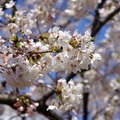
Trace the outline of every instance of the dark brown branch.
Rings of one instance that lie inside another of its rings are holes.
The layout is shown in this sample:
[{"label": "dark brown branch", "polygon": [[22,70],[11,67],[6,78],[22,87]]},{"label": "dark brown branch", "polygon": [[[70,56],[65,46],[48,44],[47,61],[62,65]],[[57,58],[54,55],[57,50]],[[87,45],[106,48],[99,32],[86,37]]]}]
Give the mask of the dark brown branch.
[{"label": "dark brown branch", "polygon": [[71,73],[67,76],[66,81],[69,82],[70,80],[70,79],[74,78],[76,75],[77,74]]},{"label": "dark brown branch", "polygon": [[15,109],[14,104],[17,97],[15,96],[9,95],[3,94],[5,95],[0,95],[0,104],[5,104],[10,106]]},{"label": "dark brown branch", "polygon": [[52,50],[48,50],[48,51],[37,52],[33,52],[31,51],[27,53],[31,54],[41,54],[48,53],[52,52]]},{"label": "dark brown branch", "polygon": [[49,107],[43,103],[45,102],[43,101],[39,101],[39,106],[37,108],[38,113],[40,113],[41,115],[41,113],[48,118],[50,119],[48,120],[63,120],[62,116],[61,116],[54,111],[48,110],[50,111],[45,110]]},{"label": "dark brown branch", "polygon": [[120,7],[119,7],[115,9],[112,13],[108,15],[104,21],[102,22],[103,26],[105,24],[110,20],[118,13],[120,12]]},{"label": "dark brown branch", "polygon": [[[67,83],[68,82],[78,74],[76,74],[71,72],[66,78]],[[83,75],[86,71],[90,70],[90,65],[88,69],[89,70],[82,69],[80,73],[81,77],[83,77]]]},{"label": "dark brown branch", "polygon": [[116,8],[113,12],[108,15],[104,21],[99,21],[99,22],[96,26],[92,31],[91,36],[94,37],[106,23],[113,18],[116,14],[120,12],[120,7]]},{"label": "dark brown branch", "polygon": [[96,26],[97,28],[97,24],[101,21],[99,21],[99,9],[101,9],[106,1],[107,0],[102,0],[101,3],[99,3],[95,11],[95,16],[92,26],[92,32],[95,28]]},{"label": "dark brown branch", "polygon": [[55,92],[55,90],[54,92],[53,90],[49,92],[42,97],[42,101],[45,103]]},{"label": "dark brown branch", "polygon": [[[89,93],[90,95],[88,87],[89,86],[89,82],[85,80],[84,82],[83,80],[83,120],[88,120],[88,113],[89,115],[88,111],[89,97]],[[81,76],[84,77],[84,75]]]},{"label": "dark brown branch", "polygon": [[83,120],[87,120],[88,118],[88,108],[89,96],[89,92],[84,92],[83,95]]}]

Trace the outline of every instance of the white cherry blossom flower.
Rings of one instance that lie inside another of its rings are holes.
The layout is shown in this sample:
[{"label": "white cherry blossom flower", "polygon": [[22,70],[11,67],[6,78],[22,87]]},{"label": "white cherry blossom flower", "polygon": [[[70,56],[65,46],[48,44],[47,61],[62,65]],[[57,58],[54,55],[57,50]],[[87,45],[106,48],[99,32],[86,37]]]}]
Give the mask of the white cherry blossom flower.
[{"label": "white cherry blossom flower", "polygon": [[70,16],[74,16],[75,14],[74,10],[66,9],[64,12]]},{"label": "white cherry blossom flower", "polygon": [[13,34],[19,31],[19,29],[20,29],[18,25],[14,23],[9,23],[8,26],[8,28],[12,34]]},{"label": "white cherry blossom flower", "polygon": [[54,109],[58,110],[58,108],[54,105],[50,105],[49,107],[48,105],[47,111],[50,110],[54,110]]},{"label": "white cherry blossom flower", "polygon": [[15,4],[16,3],[12,0],[10,0],[9,3],[7,3],[5,4],[6,8],[12,8]]},{"label": "white cherry blossom flower", "polygon": [[78,120],[78,118],[74,116],[73,115],[72,120]]},{"label": "white cherry blossom flower", "polygon": [[82,83],[80,86],[80,83],[76,85],[75,86],[74,81],[70,80],[67,85],[67,83],[66,83],[65,79],[61,79],[57,81],[59,82],[58,83],[56,88],[56,92],[58,92],[57,96],[58,98],[58,100],[53,104],[55,105],[50,105],[47,110],[54,110],[52,109],[60,110],[64,111],[69,110],[73,107],[77,107],[81,102],[82,96],[82,86],[83,88]]},{"label": "white cherry blossom flower", "polygon": [[98,53],[94,54],[93,55],[93,59],[92,57],[91,64],[94,65],[92,66],[96,68],[98,64],[98,61],[102,60],[102,56],[101,58],[100,54],[96,54]]}]

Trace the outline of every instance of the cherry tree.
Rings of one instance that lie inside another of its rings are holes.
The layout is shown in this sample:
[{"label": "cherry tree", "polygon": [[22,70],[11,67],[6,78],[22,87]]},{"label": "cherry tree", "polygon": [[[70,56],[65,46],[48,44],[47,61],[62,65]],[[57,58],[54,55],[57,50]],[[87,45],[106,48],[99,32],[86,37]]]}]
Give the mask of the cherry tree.
[{"label": "cherry tree", "polygon": [[0,98],[1,110],[0,108],[1,119],[8,120],[20,119],[25,120],[39,120],[43,119],[56,120],[78,120],[79,118],[85,120],[91,119],[92,120],[113,120],[120,119],[120,76],[120,46],[119,42],[120,36],[119,34],[120,30],[120,0],[44,0],[1,0],[0,3],[0,94]]}]

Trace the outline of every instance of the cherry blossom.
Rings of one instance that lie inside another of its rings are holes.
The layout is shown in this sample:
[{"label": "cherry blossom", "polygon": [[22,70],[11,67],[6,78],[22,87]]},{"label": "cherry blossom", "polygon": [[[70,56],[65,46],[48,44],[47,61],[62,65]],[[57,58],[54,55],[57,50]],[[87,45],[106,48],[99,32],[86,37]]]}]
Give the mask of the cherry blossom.
[{"label": "cherry blossom", "polygon": [[9,3],[7,3],[5,4],[6,8],[12,8],[15,4],[16,3],[12,0],[10,0]]},{"label": "cherry blossom", "polygon": [[68,82],[68,85],[65,80],[66,79],[61,79],[57,81],[59,82],[58,83],[56,87],[56,95],[58,100],[56,100],[53,104],[55,105],[50,105],[47,110],[51,110],[55,109],[64,111],[69,110],[73,108],[77,108],[77,106],[81,103],[82,95],[81,96],[82,92],[82,89],[83,85],[81,84],[77,84],[76,86],[72,80]]}]

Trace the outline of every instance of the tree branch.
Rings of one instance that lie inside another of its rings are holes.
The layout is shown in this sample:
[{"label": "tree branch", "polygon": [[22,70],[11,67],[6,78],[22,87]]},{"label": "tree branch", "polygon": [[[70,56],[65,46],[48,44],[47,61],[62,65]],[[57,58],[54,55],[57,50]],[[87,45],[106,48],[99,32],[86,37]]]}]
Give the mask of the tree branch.
[{"label": "tree branch", "polygon": [[116,14],[120,12],[120,7],[119,7],[117,8],[113,11],[113,12],[108,15],[104,21],[99,21],[95,28],[92,30],[91,36],[94,37],[106,23],[113,18]]},{"label": "tree branch", "polygon": [[72,78],[76,76],[77,75],[71,72],[66,78],[66,81],[69,82],[71,78]]},{"label": "tree branch", "polygon": [[107,0],[102,0],[101,3],[99,3],[95,11],[95,16],[92,26],[92,32],[95,28],[96,26],[97,28],[97,24],[99,23],[99,11],[97,10],[101,9],[106,1]]},{"label": "tree branch", "polygon": [[14,104],[16,100],[17,97],[15,96],[3,94],[4,95],[0,95],[0,104],[4,104],[8,105],[13,108],[15,109]]},{"label": "tree branch", "polygon": [[41,100],[39,102],[39,106],[37,108],[38,113],[40,113],[41,115],[41,113],[48,118],[50,119],[48,120],[63,120],[62,116],[61,116],[57,113],[56,112],[51,110],[47,111],[46,109],[49,107],[43,103],[45,102]]},{"label": "tree branch", "polygon": [[84,92],[83,95],[83,120],[87,120],[88,118],[88,108],[89,96],[89,92]]},{"label": "tree branch", "polygon": [[56,92],[53,90],[49,92],[42,97],[42,102],[43,100],[45,104],[48,99],[49,98]]}]

